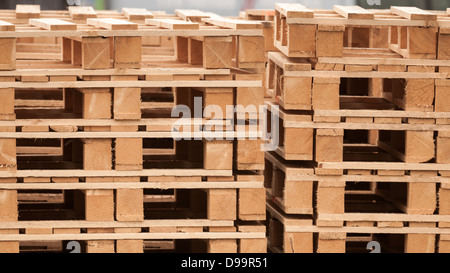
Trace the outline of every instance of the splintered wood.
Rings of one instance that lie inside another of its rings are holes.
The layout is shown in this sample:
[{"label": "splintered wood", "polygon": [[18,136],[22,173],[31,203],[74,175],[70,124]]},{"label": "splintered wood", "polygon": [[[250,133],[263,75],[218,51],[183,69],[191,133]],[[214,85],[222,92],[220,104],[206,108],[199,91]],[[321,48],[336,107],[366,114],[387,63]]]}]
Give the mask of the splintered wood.
[{"label": "splintered wood", "polygon": [[[223,18],[215,14],[192,10],[177,10],[175,15],[143,9],[125,8],[121,11],[96,11],[92,7],[72,6],[66,11],[41,11],[40,6],[18,5],[15,11],[0,11],[0,176],[0,251],[9,253],[46,251],[65,252],[68,240],[80,242],[82,253],[133,253],[173,251],[267,253],[265,192],[263,175],[264,163],[263,141],[258,137],[251,139],[238,139],[238,131],[229,119],[236,103],[255,106],[254,114],[264,102],[265,39],[261,22]],[[249,113],[242,111],[238,123],[259,125],[259,118],[254,119]],[[171,112],[178,105],[188,108],[193,115],[172,116]],[[217,105],[225,115],[197,115],[198,110],[206,113]],[[245,133],[258,135],[255,128],[245,124]],[[175,136],[177,132],[184,134],[181,141]]]},{"label": "splintered wood", "polygon": [[[449,120],[447,95],[449,70],[447,13],[426,11],[413,7],[392,7],[388,11],[367,10],[357,6],[334,6],[333,11],[313,10],[299,4],[275,4],[273,41],[276,49],[268,53],[268,66],[266,70],[266,104],[269,112],[279,115],[279,145],[276,150],[265,154],[265,184],[268,200],[268,212],[270,216],[268,245],[271,252],[367,252],[366,246],[369,241],[379,242],[383,252],[431,253],[448,251],[447,229],[449,225],[447,170]],[[250,10],[246,18],[268,19]],[[394,245],[394,235],[402,239]]]}]

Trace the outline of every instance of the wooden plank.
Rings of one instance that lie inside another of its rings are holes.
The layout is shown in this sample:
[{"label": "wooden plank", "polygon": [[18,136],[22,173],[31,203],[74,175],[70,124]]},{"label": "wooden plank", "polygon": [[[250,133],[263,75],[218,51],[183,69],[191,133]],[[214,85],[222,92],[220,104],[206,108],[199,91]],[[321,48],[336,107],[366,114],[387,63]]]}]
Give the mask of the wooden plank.
[{"label": "wooden plank", "polygon": [[[100,28],[102,28],[110,30],[137,30],[138,28],[138,24],[130,22],[123,20],[110,18],[106,18],[104,19],[87,19],[87,24],[90,25]],[[121,35],[115,35],[118,36],[123,36]]]},{"label": "wooden plank", "polygon": [[41,10],[40,9],[40,5],[16,5],[16,18],[20,19],[35,18],[39,18]]},{"label": "wooden plank", "polygon": [[183,29],[198,30],[199,28],[199,24],[197,23],[189,22],[180,20],[170,19],[146,19],[145,22],[148,25],[152,25],[157,26],[163,28],[174,30]]},{"label": "wooden plank", "polygon": [[110,170],[104,171],[76,170],[47,170],[25,171],[4,171],[0,172],[0,178],[27,177],[49,177],[49,173],[51,173],[51,177],[80,177],[78,176],[87,177],[126,177],[149,176],[153,177],[166,176],[218,176],[228,177],[233,175],[231,170],[215,170],[193,169],[148,169],[150,170],[136,171],[114,171]]},{"label": "wooden plank", "polygon": [[77,25],[73,23],[62,20],[56,19],[30,19],[29,21],[30,25],[31,25],[52,31],[71,30],[77,30]]},{"label": "wooden plank", "polygon": [[348,6],[334,5],[334,11],[348,19],[374,19],[374,13],[363,8],[358,6]]},{"label": "wooden plank", "polygon": [[391,12],[395,14],[410,20],[425,20],[436,21],[437,19],[437,14],[434,14],[427,11],[422,10],[416,7],[404,7],[392,6],[391,8]]},{"label": "wooden plank", "polygon": [[431,228],[409,227],[323,227],[311,226],[307,227],[297,226],[286,226],[286,232],[290,232],[311,233],[309,232],[318,233],[354,233],[363,234],[361,233],[370,234],[450,234],[450,228]]},{"label": "wooden plank", "polygon": [[142,8],[123,8],[122,10],[122,14],[126,16],[128,19],[129,20],[143,20],[147,19],[154,18],[154,14],[146,9]]},{"label": "wooden plank", "polygon": [[225,28],[236,29],[262,29],[263,27],[262,23],[256,21],[238,20],[219,17],[214,17],[210,18],[202,19],[202,21],[206,22],[213,25]]},{"label": "wooden plank", "polygon": [[0,31],[15,31],[15,25],[9,22],[3,21],[0,20]]},{"label": "wooden plank", "polygon": [[80,190],[99,190],[122,189],[246,189],[248,190],[263,189],[263,182],[238,182],[230,181],[225,183],[223,182],[188,182],[178,181],[176,182],[156,182],[134,183],[129,182],[123,183],[118,182],[110,183],[6,183],[4,184],[0,183],[0,189],[5,190]]},{"label": "wooden plank", "polygon": [[280,3],[276,3],[275,5],[275,9],[286,17],[291,18],[314,18],[314,11],[310,9],[309,9],[304,6],[300,4]]},{"label": "wooden plank", "polygon": [[88,18],[97,18],[97,13],[92,6],[70,6],[68,7],[70,16],[75,20],[84,20]]},{"label": "wooden plank", "polygon": [[450,215],[416,215],[412,214],[390,213],[347,213],[343,214],[322,214],[318,215],[318,220],[337,221],[387,221],[385,222],[394,221],[399,221],[406,222],[410,221],[415,222],[437,222],[450,221]]},{"label": "wooden plank", "polygon": [[318,164],[320,168],[329,169],[347,169],[370,170],[422,170],[429,171],[450,170],[450,166],[447,164],[423,163],[400,163],[394,162],[390,163],[380,162],[326,162]]},{"label": "wooden plank", "polygon": [[132,240],[139,239],[143,240],[179,239],[208,239],[212,240],[223,239],[265,239],[265,232],[197,232],[191,233],[175,232],[173,233],[97,233],[75,234],[59,234],[45,235],[41,234],[37,235],[26,234],[20,235],[0,235],[0,241],[58,241],[75,240],[79,241],[92,240],[100,241],[109,240]]},{"label": "wooden plank", "polygon": [[[28,38],[33,37],[73,37],[92,36],[95,30],[95,36],[113,37],[111,36],[132,37],[140,36],[143,37],[179,36],[190,36],[194,37],[209,36],[214,37],[235,36],[259,36],[263,35],[263,29],[248,29],[236,30],[230,29],[202,28],[199,30],[179,30],[157,29],[141,29],[137,30],[137,24],[135,30],[130,30],[128,26],[124,30],[91,29],[72,31],[55,31],[51,32],[47,31],[25,30],[18,32],[0,32],[0,38],[17,38],[24,37]],[[97,27],[97,22],[91,24]],[[87,19],[90,20],[99,20],[97,19]],[[108,26],[109,22],[104,25]]]},{"label": "wooden plank", "polygon": [[130,87],[142,87],[140,88],[149,87],[209,87],[214,88],[253,87],[261,87],[263,81],[205,81],[200,81],[129,81],[88,81],[66,82],[29,83],[23,82],[0,82],[0,88],[107,88]]},{"label": "wooden plank", "polygon": [[23,76],[34,76],[38,75],[55,76],[116,76],[139,76],[146,75],[150,76],[171,75],[230,75],[230,69],[216,69],[212,70],[203,68],[190,68],[184,67],[178,68],[174,67],[172,68],[168,67],[166,68],[152,68],[130,69],[119,69],[121,70],[113,69],[92,70],[76,69],[45,69],[45,72],[41,69],[19,69],[11,71],[0,71],[0,76],[12,76],[16,77]]},{"label": "wooden plank", "polygon": [[202,22],[200,21],[204,18],[210,18],[212,14],[211,13],[207,13],[199,10],[194,10],[180,9],[176,9],[175,12],[175,14],[184,20],[188,21],[197,22]]}]

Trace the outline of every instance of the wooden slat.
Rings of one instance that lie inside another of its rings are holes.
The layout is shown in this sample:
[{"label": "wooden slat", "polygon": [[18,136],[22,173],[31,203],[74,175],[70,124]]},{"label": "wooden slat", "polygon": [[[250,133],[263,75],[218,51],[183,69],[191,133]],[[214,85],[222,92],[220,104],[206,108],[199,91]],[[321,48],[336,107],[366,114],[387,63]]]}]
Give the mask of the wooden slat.
[{"label": "wooden slat", "polygon": [[374,13],[363,8],[358,6],[348,6],[334,5],[334,11],[348,19],[374,19]]},{"label": "wooden slat", "polygon": [[69,9],[69,13],[73,20],[80,20],[90,18],[96,18],[97,16],[97,14],[93,7],[89,6],[70,6]]},{"label": "wooden slat", "polygon": [[0,184],[0,189],[5,190],[98,190],[125,189],[257,189],[263,187],[263,182],[235,182],[231,181],[227,182],[180,182],[156,182],[134,183],[126,182],[128,183],[117,183],[119,182],[111,183],[10,183]]},{"label": "wooden slat", "polygon": [[395,14],[410,20],[429,20],[436,21],[437,19],[437,14],[433,14],[427,11],[422,10],[416,7],[400,7],[395,6],[391,7],[391,12]]},{"label": "wooden slat", "polygon": [[212,17],[214,18],[210,18],[202,19],[202,20],[216,26],[233,29],[262,29],[263,25],[259,22],[255,21],[237,20],[219,17]]},{"label": "wooden slat", "polygon": [[138,24],[130,22],[123,20],[110,18],[107,18],[103,19],[88,19],[87,22],[88,24],[93,26],[110,30],[137,30],[138,28]]},{"label": "wooden slat", "polygon": [[39,18],[41,10],[40,9],[40,5],[16,5],[16,17],[19,18]]},{"label": "wooden slat", "polygon": [[31,25],[52,31],[69,30],[77,30],[77,25],[73,23],[57,19],[30,19],[29,21],[30,25]]},{"label": "wooden slat", "polygon": [[173,233],[94,233],[72,234],[40,234],[0,235],[0,241],[50,241],[73,240],[146,240],[159,239],[157,240],[166,239],[265,239],[265,232],[195,232],[191,233],[177,232]]},{"label": "wooden slat", "polygon": [[248,9],[244,11],[247,15],[254,16],[273,16],[275,15],[275,11],[272,9]]},{"label": "wooden slat", "polygon": [[[31,170],[7,171],[0,172],[0,178],[27,177],[32,177],[36,178],[43,177],[78,177],[132,177],[149,176],[153,177],[170,176],[184,177],[191,176],[214,176],[227,177],[232,176],[232,170],[215,170],[193,169],[146,169],[148,170],[136,171],[115,171],[113,170],[105,171],[73,170]],[[12,183],[7,184],[0,184],[4,187],[11,187]],[[167,182],[161,182],[159,187],[162,187]],[[203,183],[200,187],[205,187],[203,181],[198,183]],[[180,187],[184,187],[181,184]],[[227,185],[223,186],[227,188]],[[140,182],[138,186],[140,187]]]},{"label": "wooden slat", "polygon": [[175,11],[176,15],[183,19],[183,20],[195,22],[202,22],[200,21],[204,18],[210,18],[211,16],[211,14],[198,10],[190,10],[182,9],[178,9],[176,10]]},{"label": "wooden slat", "polygon": [[199,28],[199,24],[197,23],[189,22],[180,20],[170,19],[146,19],[146,21],[145,21],[147,25],[152,25],[157,26],[163,28],[175,30],[179,29],[183,29],[198,30]]},{"label": "wooden slat", "polygon": [[129,20],[143,20],[147,19],[154,18],[154,14],[146,9],[142,8],[123,8],[122,10],[122,14],[126,16]]},{"label": "wooden slat", "polygon": [[233,226],[233,221],[223,220],[192,219],[175,220],[167,219],[159,219],[157,220],[145,220],[141,222],[125,222],[113,221],[109,222],[105,221],[100,222],[79,220],[81,221],[72,220],[64,221],[31,221],[9,222],[0,223],[0,227],[3,229],[14,229],[37,228],[114,228],[159,227],[200,227],[223,226],[221,227],[229,226]]},{"label": "wooden slat", "polygon": [[15,25],[12,24],[8,22],[2,21],[0,21],[0,31],[14,31],[15,29]]},{"label": "wooden slat", "polygon": [[314,11],[310,9],[309,9],[304,6],[300,4],[281,3],[277,3],[275,6],[276,10],[278,11],[285,16],[289,18],[314,18]]}]

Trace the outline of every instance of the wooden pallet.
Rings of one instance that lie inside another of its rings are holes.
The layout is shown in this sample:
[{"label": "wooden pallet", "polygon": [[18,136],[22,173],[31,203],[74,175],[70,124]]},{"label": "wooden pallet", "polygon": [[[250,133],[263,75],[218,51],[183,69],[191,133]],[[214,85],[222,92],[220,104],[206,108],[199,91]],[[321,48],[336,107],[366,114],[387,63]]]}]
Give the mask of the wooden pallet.
[{"label": "wooden pallet", "polygon": [[[448,197],[447,177],[439,176],[436,171],[422,171],[415,169],[424,164],[405,164],[412,166],[407,170],[389,170],[389,166],[393,167],[398,165],[394,163],[386,163],[377,168],[377,162],[365,163],[361,162],[323,163],[316,166],[309,162],[286,161],[274,153],[266,153],[265,183],[268,198],[288,214],[342,214],[349,211],[362,212],[364,208],[353,205],[345,201],[367,196],[372,199],[368,201],[367,209],[375,211],[395,211],[410,214],[432,215],[436,213],[438,208],[441,215],[447,215]],[[337,167],[332,169],[326,168],[330,165],[339,166],[345,170],[343,171]],[[376,203],[381,203],[391,204],[387,207],[383,204],[380,208]],[[332,223],[329,224],[342,225],[342,222]],[[429,163],[430,167],[435,165]],[[364,164],[367,168],[362,167]]]},{"label": "wooden pallet", "polygon": [[[425,61],[408,59],[384,58],[382,53],[376,53],[371,57],[367,56],[364,61],[365,52],[353,54],[348,50],[349,57],[339,58],[320,58],[313,60],[290,58],[285,57],[282,53],[274,52],[269,53],[269,66],[267,70],[267,88],[273,91],[273,95],[283,108],[290,110],[339,110],[343,109],[362,110],[376,109],[383,110],[391,110],[402,109],[406,111],[445,112],[446,106],[445,91],[448,84],[446,79],[449,62],[444,60]],[[346,102],[352,99],[356,102],[358,98],[363,101],[374,97],[373,106],[357,104],[352,108]]]},{"label": "wooden pallet", "polygon": [[319,215],[320,219],[346,220],[345,226],[334,228],[314,225],[312,219],[304,216],[288,215],[284,213],[272,203],[268,201],[267,208],[270,216],[269,231],[269,248],[270,252],[299,253],[350,253],[354,252],[369,253],[366,247],[368,242],[375,241],[380,242],[382,254],[391,252],[402,253],[448,253],[448,234],[450,230],[446,228],[437,227],[438,217],[432,216],[392,214],[387,213],[381,214],[369,214],[349,213],[338,215]]},{"label": "wooden pallet", "polygon": [[[235,20],[209,15],[198,22],[185,21],[177,16],[167,16],[163,15],[137,22],[126,18],[109,17],[87,18],[82,23],[61,17],[32,19],[25,25],[0,16],[0,24],[5,31],[1,34],[5,57],[0,58],[0,70],[14,69],[17,57],[27,57],[20,52],[16,57],[15,43],[17,38],[48,37],[59,37],[61,46],[61,61],[70,62],[73,67],[81,67],[85,69],[126,68],[140,68],[144,53],[150,54],[154,58],[156,54],[152,53],[151,42],[144,37],[174,37],[175,48],[171,60],[201,66],[208,68],[264,68],[265,59],[264,54],[264,39],[261,23],[242,20]],[[54,58],[55,53],[45,54]],[[161,52],[160,45],[155,51]],[[147,47],[143,53],[143,45]]]},{"label": "wooden pallet", "polygon": [[[280,146],[276,151],[279,155],[288,160],[313,160],[320,162],[365,161],[363,160],[375,161],[417,163],[433,162],[440,163],[447,163],[445,153],[449,126],[436,123],[435,119],[419,118],[404,118],[402,123],[401,118],[387,117],[390,113],[383,111],[360,111],[370,115],[354,117],[346,116],[341,122],[333,123],[322,121],[313,122],[311,114],[285,110],[279,110],[280,124]],[[277,105],[267,101],[269,112]],[[390,111],[394,114],[399,113],[405,116],[408,112]],[[358,111],[341,111],[357,115]],[[386,117],[376,117],[378,113]],[[302,140],[298,142],[300,136]],[[364,154],[368,156],[359,156]]]},{"label": "wooden pallet", "polygon": [[[69,241],[75,241],[81,244],[81,253],[126,253],[183,252],[230,253],[266,253],[265,225],[241,225],[235,226],[228,221],[188,220],[170,220],[150,220],[139,223],[127,223],[126,225],[115,222],[108,222],[98,223],[94,222],[72,221],[61,223],[46,221],[24,222],[13,226],[18,227],[26,233],[19,235],[2,235],[2,244],[8,243],[12,246],[8,249],[13,253],[44,252],[65,253],[69,252],[65,247]],[[85,233],[86,229],[96,229],[102,232],[90,233]],[[4,242],[4,240],[20,240],[20,243],[12,242]],[[28,225],[33,228],[21,228]],[[41,228],[35,228],[37,226],[44,226]],[[103,228],[91,228],[99,226]],[[104,226],[110,226],[106,230]]]},{"label": "wooden pallet", "polygon": [[[447,42],[448,14],[444,12],[431,12],[412,7],[393,7],[388,11],[366,10],[357,6],[343,6],[335,5],[333,11],[325,10],[311,10],[299,4],[276,4],[275,21],[275,46],[289,57],[343,57],[344,47],[389,48],[407,58],[434,59],[447,59],[446,54]],[[296,38],[302,36],[302,43]]]},{"label": "wooden pallet", "polygon": [[[202,177],[198,176],[185,177],[155,176],[146,177],[147,182],[138,182],[144,178],[128,176],[128,172],[122,171],[121,177],[85,178],[87,183],[79,183],[79,178],[43,177],[23,178],[23,183],[1,184],[9,189],[2,188],[2,215],[8,216],[0,224],[5,235],[0,240],[0,252],[17,252],[21,243],[29,241],[87,241],[87,252],[143,252],[142,240],[207,239],[213,248],[210,252],[233,251],[232,248],[221,248],[221,244],[237,249],[236,240],[240,238],[240,251],[263,251],[261,245],[265,245],[265,226],[235,226],[234,222],[238,220],[245,221],[265,220],[265,200],[262,193],[262,176],[239,175],[235,177],[215,176],[207,177],[202,183]],[[18,230],[25,230],[24,234],[14,235]]]}]

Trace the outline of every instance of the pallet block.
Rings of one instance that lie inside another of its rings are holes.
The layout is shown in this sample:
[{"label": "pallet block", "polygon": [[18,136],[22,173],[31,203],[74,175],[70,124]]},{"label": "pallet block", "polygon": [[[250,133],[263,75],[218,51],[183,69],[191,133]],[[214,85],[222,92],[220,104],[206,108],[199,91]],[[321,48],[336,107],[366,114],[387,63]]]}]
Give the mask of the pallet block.
[{"label": "pallet block", "polygon": [[[114,101],[113,103],[114,107],[113,111],[115,120],[141,120],[141,88],[114,88]],[[137,81],[139,77],[135,76],[112,76],[111,79],[113,81]]]},{"label": "pallet block", "polygon": [[446,27],[440,27],[439,30],[438,36],[438,40],[437,42],[438,44],[437,59],[442,60],[446,60],[450,59],[450,55],[449,51],[450,47],[450,28]]},{"label": "pallet block", "polygon": [[343,141],[344,131],[340,129],[317,129],[316,132],[315,162],[342,162],[343,158]]},{"label": "pallet block", "polygon": [[[405,237],[405,253],[435,253],[435,239],[436,235],[432,234],[406,234]],[[437,225],[434,223],[410,223],[408,227],[421,227],[425,228],[430,227],[434,227]]]},{"label": "pallet block", "polygon": [[[239,241],[238,252],[241,253],[267,253],[267,238],[262,238],[264,239],[240,239]],[[248,226],[241,225],[239,226],[238,227],[238,231],[241,232],[266,232],[266,226],[263,225],[259,226],[252,226],[248,225]]]},{"label": "pallet block", "polygon": [[142,37],[114,37],[114,68],[132,68],[137,69],[141,67],[142,57]]},{"label": "pallet block", "polygon": [[[109,39],[101,37],[82,37],[82,69],[110,69],[110,43]],[[64,54],[62,59],[66,58]]]},{"label": "pallet block", "polygon": [[238,192],[239,199],[238,208],[238,215],[239,219],[246,221],[265,220],[266,216],[265,211],[265,191],[264,187],[259,189],[239,189]]},{"label": "pallet block", "polygon": [[[115,246],[115,253],[143,253],[144,249],[144,241],[142,240],[117,240]],[[142,229],[138,228],[117,228],[113,231],[116,233],[140,233]]]},{"label": "pallet block", "polygon": [[317,240],[317,253],[345,253],[346,251],[345,243],[346,235],[345,233],[319,233]]},{"label": "pallet block", "polygon": [[268,202],[268,213],[271,217],[269,221],[268,230],[268,247],[270,251],[278,253],[314,253],[313,240],[313,233],[304,232],[306,233],[291,232],[287,230],[292,226],[300,227],[307,226],[312,224],[312,219],[292,219]]},{"label": "pallet block", "polygon": [[236,39],[238,39],[237,52],[238,50],[237,58],[237,62],[236,67],[241,68],[265,68],[265,40],[263,36],[241,36]]},{"label": "pallet block", "polygon": [[237,204],[236,194],[236,190],[216,189],[209,189],[207,192],[207,207],[208,219],[213,220],[236,220]]},{"label": "pallet block", "polygon": [[345,27],[341,25],[335,25],[337,26],[329,25],[317,25],[316,42],[316,57],[343,57],[343,51],[344,33]]},{"label": "pallet block", "polygon": [[14,38],[0,38],[0,70],[14,70],[16,66],[16,39]]},{"label": "pallet block", "polygon": [[231,170],[233,167],[233,142],[224,140],[223,141],[219,140],[212,141],[203,141],[204,158],[204,162],[203,167],[208,170]]},{"label": "pallet block", "polygon": [[272,200],[283,212],[290,214],[308,214],[312,215],[314,211],[313,204],[313,199],[314,193],[313,189],[314,183],[313,181],[296,181],[294,177],[314,174],[314,170],[312,167],[302,166],[298,166],[277,156],[272,153],[266,153],[265,182],[265,186],[268,193],[268,198]]},{"label": "pallet block", "polygon": [[204,37],[203,44],[203,66],[208,69],[219,68],[231,68],[232,42],[231,37]]}]

